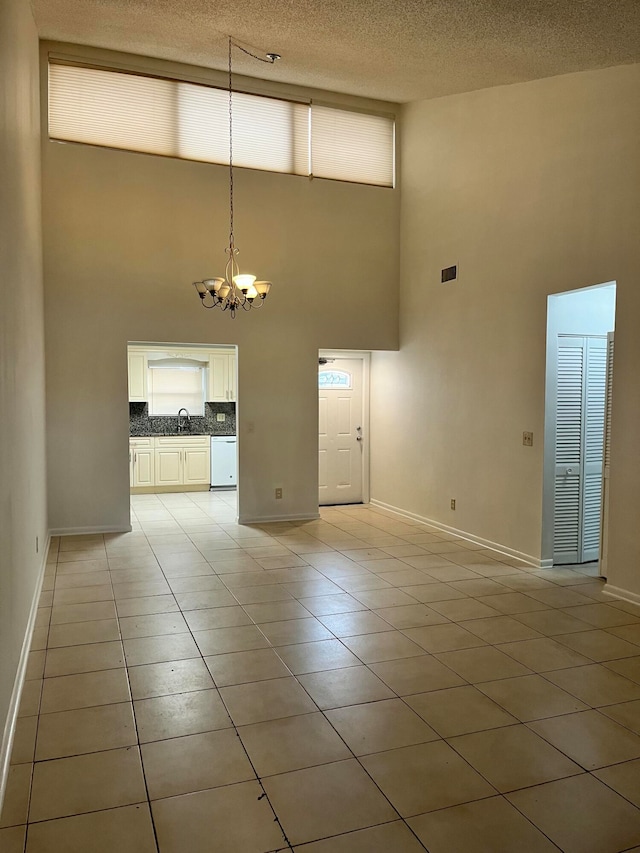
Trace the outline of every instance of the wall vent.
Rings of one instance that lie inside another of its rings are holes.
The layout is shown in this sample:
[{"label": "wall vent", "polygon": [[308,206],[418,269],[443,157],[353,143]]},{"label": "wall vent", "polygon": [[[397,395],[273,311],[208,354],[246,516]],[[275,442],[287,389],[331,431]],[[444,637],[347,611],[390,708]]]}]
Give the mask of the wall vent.
[{"label": "wall vent", "polygon": [[456,265],[441,269],[441,282],[443,283],[452,281],[457,279],[457,265]]}]

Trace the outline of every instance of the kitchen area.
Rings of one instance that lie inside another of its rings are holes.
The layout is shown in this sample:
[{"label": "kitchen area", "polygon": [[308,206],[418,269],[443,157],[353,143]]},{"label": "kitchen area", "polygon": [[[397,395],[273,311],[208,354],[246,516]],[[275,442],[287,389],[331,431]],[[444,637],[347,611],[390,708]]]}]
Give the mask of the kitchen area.
[{"label": "kitchen area", "polygon": [[237,399],[237,352],[234,346],[187,346],[130,343],[128,347],[129,425],[130,438],[129,451],[130,489],[132,495],[172,492],[208,491],[212,489],[235,490],[237,483],[236,405]]}]

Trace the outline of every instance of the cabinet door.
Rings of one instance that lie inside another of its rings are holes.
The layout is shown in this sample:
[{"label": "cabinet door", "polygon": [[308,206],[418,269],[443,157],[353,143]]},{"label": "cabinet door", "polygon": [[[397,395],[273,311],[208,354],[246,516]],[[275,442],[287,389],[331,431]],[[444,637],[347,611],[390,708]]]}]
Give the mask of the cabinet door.
[{"label": "cabinet door", "polygon": [[210,453],[209,446],[205,448],[184,448],[183,453],[184,462],[183,469],[183,481],[185,485],[191,484],[195,485],[197,484],[208,485],[210,482]]},{"label": "cabinet door", "polygon": [[228,396],[229,378],[229,361],[226,351],[212,352],[209,357],[209,376],[207,402],[227,402],[229,398]]},{"label": "cabinet door", "polygon": [[152,486],[155,484],[154,479],[154,452],[152,448],[147,449],[134,449],[133,452],[134,461],[133,466],[133,481],[132,485],[135,487]]},{"label": "cabinet door", "polygon": [[235,402],[237,398],[237,366],[236,353],[231,351],[228,356],[228,374],[229,380],[228,389],[229,393],[228,400]]},{"label": "cabinet door", "polygon": [[128,370],[129,402],[147,402],[148,397],[147,392],[147,357],[146,353],[140,352],[128,352]]},{"label": "cabinet door", "polygon": [[178,448],[156,448],[155,453],[155,485],[159,486],[176,485],[182,485],[182,464],[183,450]]}]

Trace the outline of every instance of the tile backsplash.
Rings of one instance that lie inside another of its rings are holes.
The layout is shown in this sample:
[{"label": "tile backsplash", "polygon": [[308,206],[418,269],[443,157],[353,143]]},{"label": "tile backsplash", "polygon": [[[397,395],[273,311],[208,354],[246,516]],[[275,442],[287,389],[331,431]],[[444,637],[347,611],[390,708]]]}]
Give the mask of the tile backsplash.
[{"label": "tile backsplash", "polygon": [[[185,434],[236,435],[236,407],[234,402],[230,403],[205,403],[205,413],[203,417],[191,416],[190,422],[185,422],[185,429],[180,433]],[[130,403],[130,436],[178,435],[177,425],[178,421],[177,416],[149,416],[147,403]],[[219,413],[225,414],[224,422],[217,421],[215,416]]]}]

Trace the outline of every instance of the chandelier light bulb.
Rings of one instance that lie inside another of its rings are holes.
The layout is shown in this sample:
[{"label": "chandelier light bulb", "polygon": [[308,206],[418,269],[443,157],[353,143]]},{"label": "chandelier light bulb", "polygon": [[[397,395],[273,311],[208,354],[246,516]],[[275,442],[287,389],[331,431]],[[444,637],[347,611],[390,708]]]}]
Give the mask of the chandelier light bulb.
[{"label": "chandelier light bulb", "polygon": [[233,281],[237,288],[239,288],[243,293],[247,293],[250,288],[253,288],[253,284],[256,280],[256,276],[249,274],[241,274],[233,276]]}]

